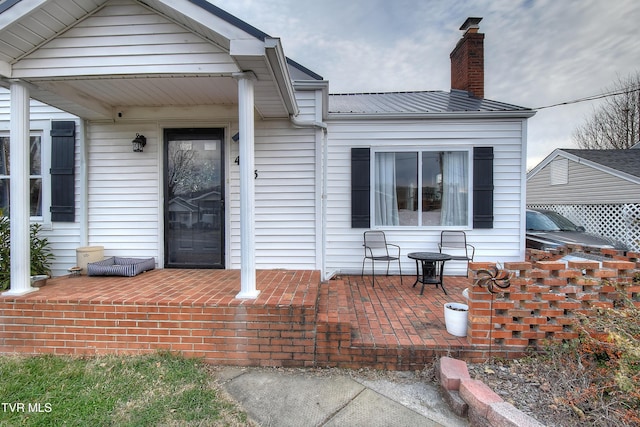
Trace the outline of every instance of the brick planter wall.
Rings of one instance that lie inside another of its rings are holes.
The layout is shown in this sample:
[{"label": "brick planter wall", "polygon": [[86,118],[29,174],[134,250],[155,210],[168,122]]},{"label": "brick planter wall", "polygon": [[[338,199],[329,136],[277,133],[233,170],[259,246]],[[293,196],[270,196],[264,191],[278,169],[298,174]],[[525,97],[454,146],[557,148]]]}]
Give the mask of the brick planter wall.
[{"label": "brick planter wall", "polygon": [[190,357],[201,357],[212,363],[268,366],[314,366],[315,320],[315,306],[301,307],[282,307],[251,305],[222,307],[195,305],[123,304],[16,302],[11,309],[4,309],[2,313],[3,325],[1,333],[3,337],[0,352],[69,354],[138,354],[161,349],[180,352]]},{"label": "brick planter wall", "polygon": [[620,297],[615,285],[619,284],[636,306],[640,307],[640,253],[628,253],[624,256],[614,251],[602,251],[608,258],[600,268],[598,261],[570,261],[566,264],[557,260],[565,254],[534,251],[527,255],[533,261],[521,262],[508,262],[504,264],[504,269],[514,274],[509,288],[502,293],[492,294],[485,288],[474,285],[478,270],[494,265],[490,263],[470,263],[469,322],[468,342],[474,345],[493,345],[498,350],[542,347],[543,340],[558,340],[574,338],[578,335],[573,325],[577,312],[596,307],[613,307]]}]

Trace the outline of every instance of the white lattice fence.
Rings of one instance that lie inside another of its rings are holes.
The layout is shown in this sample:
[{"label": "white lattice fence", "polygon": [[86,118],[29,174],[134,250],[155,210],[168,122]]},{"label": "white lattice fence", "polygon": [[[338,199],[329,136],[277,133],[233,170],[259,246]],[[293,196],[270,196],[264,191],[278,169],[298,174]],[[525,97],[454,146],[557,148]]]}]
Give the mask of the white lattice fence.
[{"label": "white lattice fence", "polygon": [[640,251],[640,204],[577,205],[550,205],[529,205],[530,208],[553,210],[570,219],[576,224],[584,226],[587,232],[598,234],[618,240],[622,242],[632,250],[637,252]]}]

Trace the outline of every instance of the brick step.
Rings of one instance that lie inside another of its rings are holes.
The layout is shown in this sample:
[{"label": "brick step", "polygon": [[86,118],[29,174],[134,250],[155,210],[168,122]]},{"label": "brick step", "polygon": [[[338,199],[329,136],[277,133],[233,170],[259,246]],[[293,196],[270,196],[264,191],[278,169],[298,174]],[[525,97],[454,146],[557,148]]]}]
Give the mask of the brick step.
[{"label": "brick step", "polygon": [[442,357],[438,362],[436,373],[447,402],[453,411],[460,416],[467,416],[473,426],[518,427],[543,427],[542,423],[519,410],[509,403],[505,401],[489,387],[481,381],[471,379],[466,362],[449,357]]}]

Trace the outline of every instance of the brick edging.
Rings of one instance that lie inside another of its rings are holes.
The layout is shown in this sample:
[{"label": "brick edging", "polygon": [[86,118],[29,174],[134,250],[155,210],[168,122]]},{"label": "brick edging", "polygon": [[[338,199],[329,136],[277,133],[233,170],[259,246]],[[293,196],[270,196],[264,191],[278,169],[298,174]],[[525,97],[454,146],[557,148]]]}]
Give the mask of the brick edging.
[{"label": "brick edging", "polygon": [[471,379],[466,362],[448,357],[443,357],[438,360],[435,371],[446,400],[453,412],[462,417],[468,417],[473,426],[496,426],[541,427],[545,425],[519,410],[504,400],[482,381]]}]

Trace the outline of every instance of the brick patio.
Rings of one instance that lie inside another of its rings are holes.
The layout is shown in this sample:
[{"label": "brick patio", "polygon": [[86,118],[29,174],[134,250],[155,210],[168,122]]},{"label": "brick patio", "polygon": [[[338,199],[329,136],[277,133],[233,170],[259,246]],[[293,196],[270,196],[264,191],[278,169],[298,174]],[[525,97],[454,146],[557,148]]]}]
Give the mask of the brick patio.
[{"label": "brick patio", "polygon": [[143,353],[161,349],[180,352],[218,364],[253,366],[337,366],[355,368],[365,367],[400,370],[421,369],[438,354],[469,360],[485,358],[486,352],[470,345],[465,338],[455,337],[446,333],[443,316],[443,303],[462,300],[461,291],[469,285],[466,277],[445,277],[448,297],[439,289],[427,286],[423,296],[419,295],[419,287],[412,288],[413,278],[405,275],[403,285],[398,276],[379,276],[375,287],[371,287],[371,276],[341,276],[321,284],[319,271],[268,270],[257,272],[257,286],[261,293],[256,300],[241,300],[234,298],[240,289],[240,273],[236,270],[181,270],[166,269],[151,271],[132,278],[118,277],[64,277],[53,279],[37,292],[18,297],[0,297],[0,352],[72,354]]}]

